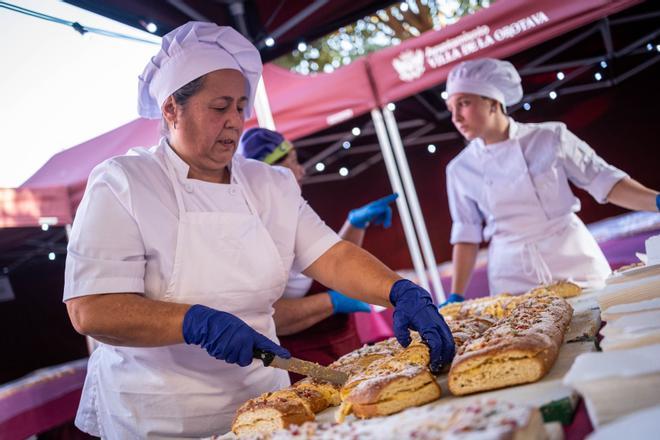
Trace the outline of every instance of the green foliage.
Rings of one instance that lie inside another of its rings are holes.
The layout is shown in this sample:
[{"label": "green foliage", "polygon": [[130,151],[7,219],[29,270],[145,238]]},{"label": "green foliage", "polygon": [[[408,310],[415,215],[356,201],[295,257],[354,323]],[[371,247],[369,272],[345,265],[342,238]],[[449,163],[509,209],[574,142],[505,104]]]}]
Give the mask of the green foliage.
[{"label": "green foliage", "polygon": [[484,7],[488,7],[495,0],[406,0],[378,11],[374,14],[342,28],[311,43],[300,42],[298,49],[275,60],[275,64],[302,74],[309,74],[319,72],[329,72],[366,54],[397,44],[406,39],[418,36],[429,30],[437,30],[455,22],[465,15],[471,14]]}]

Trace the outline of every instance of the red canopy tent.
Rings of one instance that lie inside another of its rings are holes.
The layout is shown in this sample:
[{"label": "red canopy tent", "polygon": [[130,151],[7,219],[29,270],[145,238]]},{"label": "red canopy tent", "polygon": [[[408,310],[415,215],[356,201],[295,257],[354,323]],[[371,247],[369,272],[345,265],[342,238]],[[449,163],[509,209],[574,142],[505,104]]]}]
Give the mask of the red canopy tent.
[{"label": "red canopy tent", "polygon": [[[397,45],[381,50],[328,74],[324,73],[308,76],[299,75],[268,63],[264,69],[264,79],[277,129],[290,139],[295,140],[364,114],[389,102],[400,100],[445,82],[448,72],[457,62],[476,57],[505,58],[581,26],[618,12],[643,0],[586,0],[577,2],[549,0],[528,1],[524,0],[501,0],[438,31],[430,31]],[[247,125],[257,125],[254,117]]]},{"label": "red canopy tent", "polygon": [[0,228],[32,227],[39,224],[56,225],[64,225],[72,223],[72,212],[67,187],[58,185],[39,188],[0,189]]},{"label": "red canopy tent", "polygon": [[[442,83],[455,63],[467,58],[487,56],[504,58],[573,29],[609,15],[641,2],[641,0],[585,0],[577,2],[549,0],[528,1],[522,0],[502,0],[438,31],[431,31],[360,59],[331,73],[303,76],[269,63],[264,66],[264,79],[276,126],[287,138],[295,140],[364,114],[389,102],[402,99]],[[38,224],[39,217],[57,217],[60,225],[72,220],[62,207],[67,202],[63,187],[67,192],[73,213],[81,198],[89,173],[94,166],[107,158],[124,153],[132,147],[154,145],[158,138],[158,121],[138,119],[105,134],[55,155],[21,186],[21,190],[4,189],[0,198],[0,227]],[[253,126],[257,121],[253,118],[246,125]]]},{"label": "red canopy tent", "polygon": [[[273,115],[278,131],[284,133],[288,139],[295,140],[366,113],[377,105],[367,71],[367,58],[361,58],[329,74],[324,73],[308,76],[300,75],[270,63],[264,66],[263,77]],[[256,125],[256,119],[252,118],[247,124],[250,126]]]},{"label": "red canopy tent", "polygon": [[[388,102],[403,99],[444,82],[451,67],[460,60],[478,56],[506,57],[589,22],[596,20],[640,2],[640,0],[588,0],[577,2],[542,0],[535,2],[520,0],[503,0],[438,31],[430,31],[396,46],[385,49],[358,60],[329,74],[324,73],[308,76],[299,75],[268,63],[264,69],[264,82],[269,95],[275,124],[289,139],[296,140],[379,108]],[[154,144],[157,140],[157,121],[139,119],[56,155],[17,190],[6,190],[2,192],[1,226],[17,226],[38,225],[46,216],[56,220],[55,224],[68,224],[83,194],[88,174],[94,166],[106,158],[123,153],[133,146]],[[399,138],[393,113],[383,110],[386,117],[391,119],[388,129],[392,138]],[[378,161],[370,159],[364,168]],[[67,204],[71,206],[69,213],[63,207]],[[254,118],[247,125],[256,125]],[[399,154],[399,162],[406,159]],[[331,148],[339,149],[336,142]],[[417,203],[413,194],[412,205]]]},{"label": "red canopy tent", "polygon": [[[65,187],[72,215],[75,211],[84,192],[89,174],[93,168],[104,160],[108,158],[126,153],[129,149],[139,146],[150,146],[157,143],[159,136],[159,120],[137,119],[124,125],[90,140],[56,154],[21,186],[19,190],[43,191],[44,188]],[[67,224],[62,221],[58,224]]]}]

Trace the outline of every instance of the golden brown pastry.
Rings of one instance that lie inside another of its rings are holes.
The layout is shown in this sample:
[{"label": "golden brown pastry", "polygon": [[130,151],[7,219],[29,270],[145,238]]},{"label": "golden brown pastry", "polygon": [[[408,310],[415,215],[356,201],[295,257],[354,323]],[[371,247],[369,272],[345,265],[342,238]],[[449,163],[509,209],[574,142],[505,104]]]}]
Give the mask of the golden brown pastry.
[{"label": "golden brown pastry", "polygon": [[357,383],[349,384],[350,390],[344,398],[337,416],[337,421],[341,422],[345,416],[352,412],[357,418],[367,418],[383,416],[399,412],[410,407],[417,406],[436,400],[441,396],[441,390],[435,378],[426,366],[413,363],[391,360],[379,368],[371,370],[367,377],[361,377]]},{"label": "golden brown pastry", "polygon": [[476,316],[489,316],[497,319],[501,319],[507,316],[516,306],[522,300],[521,296],[514,296],[507,294],[503,294],[492,297],[487,297],[470,300],[458,303],[452,303],[440,309],[442,316],[446,318],[459,319],[463,319]]},{"label": "golden brown pastry", "polygon": [[519,304],[512,313],[484,332],[482,336],[463,345],[452,363],[448,380],[449,390],[455,395],[461,395],[525,383],[537,381],[547,373],[554,363],[572,316],[572,308],[564,299],[548,292],[537,292],[536,294],[523,296],[524,301]]},{"label": "golden brown pastry", "polygon": [[232,432],[238,436],[256,435],[269,433],[281,429],[285,429],[292,425],[299,425],[305,422],[314,420],[314,412],[310,409],[312,405],[288,389],[266,393],[254,399],[249,400],[238,409],[232,424]]},{"label": "golden brown pastry", "polygon": [[578,285],[569,281],[558,281],[548,285],[541,286],[537,288],[533,289],[528,293],[534,294],[547,290],[561,297],[566,298],[577,296],[582,292],[582,288]]},{"label": "golden brown pastry", "polygon": [[350,423],[336,424],[308,422],[301,426],[292,426],[287,430],[281,430],[267,435],[252,437],[252,440],[342,440],[349,439],[372,440],[441,439],[463,440],[474,439],[511,440],[546,440],[547,436],[540,413],[537,409],[528,406],[516,405],[502,401],[481,399],[464,406],[445,405],[441,406],[428,405],[423,407],[409,409],[389,417],[354,421]]}]

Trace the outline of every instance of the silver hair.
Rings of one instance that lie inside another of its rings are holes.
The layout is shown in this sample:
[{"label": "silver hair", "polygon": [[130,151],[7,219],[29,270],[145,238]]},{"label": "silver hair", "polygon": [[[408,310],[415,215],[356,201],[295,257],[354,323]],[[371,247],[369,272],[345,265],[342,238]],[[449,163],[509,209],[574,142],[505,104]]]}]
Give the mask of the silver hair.
[{"label": "silver hair", "polygon": [[[204,79],[206,75],[204,75],[193,80],[176,90],[172,95],[176,104],[183,107],[191,97],[198,93],[203,86]],[[169,139],[169,128],[164,118],[161,118],[161,135]]]}]

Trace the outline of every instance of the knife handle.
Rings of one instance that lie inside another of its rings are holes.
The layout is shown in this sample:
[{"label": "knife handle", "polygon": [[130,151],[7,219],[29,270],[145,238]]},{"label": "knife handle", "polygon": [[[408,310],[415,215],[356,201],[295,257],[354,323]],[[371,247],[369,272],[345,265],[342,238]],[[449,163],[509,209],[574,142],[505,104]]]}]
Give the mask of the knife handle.
[{"label": "knife handle", "polygon": [[273,353],[262,351],[261,349],[255,348],[253,350],[253,357],[256,359],[260,359],[266,367],[270,365],[272,362],[275,356]]}]

